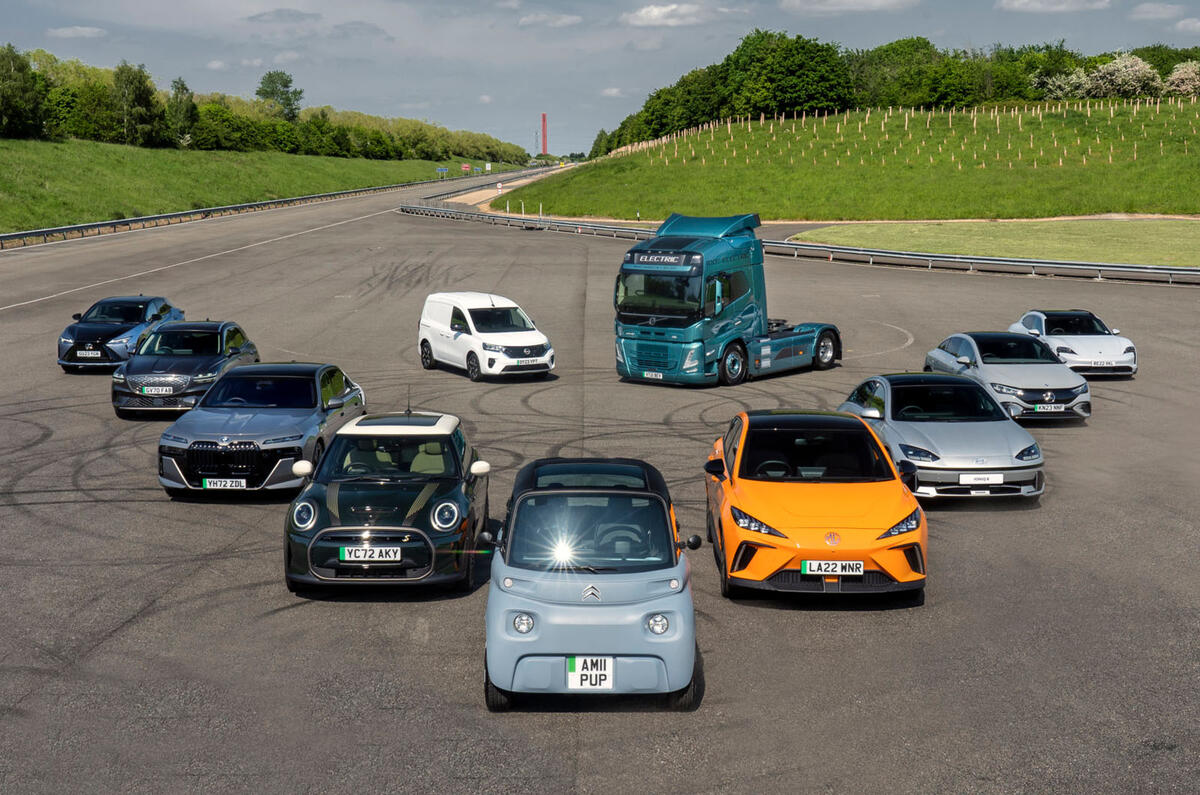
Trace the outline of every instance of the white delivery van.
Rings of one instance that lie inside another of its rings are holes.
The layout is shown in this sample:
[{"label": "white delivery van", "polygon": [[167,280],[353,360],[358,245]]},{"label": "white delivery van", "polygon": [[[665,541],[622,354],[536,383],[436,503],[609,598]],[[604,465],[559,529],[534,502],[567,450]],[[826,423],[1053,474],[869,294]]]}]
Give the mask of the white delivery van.
[{"label": "white delivery van", "polygon": [[555,367],[555,353],[548,340],[514,301],[499,295],[477,292],[446,292],[430,294],[426,299],[419,324],[418,341],[421,364],[426,369],[433,369],[440,363],[463,369],[472,381],[479,381],[483,376],[533,374],[544,377]]}]

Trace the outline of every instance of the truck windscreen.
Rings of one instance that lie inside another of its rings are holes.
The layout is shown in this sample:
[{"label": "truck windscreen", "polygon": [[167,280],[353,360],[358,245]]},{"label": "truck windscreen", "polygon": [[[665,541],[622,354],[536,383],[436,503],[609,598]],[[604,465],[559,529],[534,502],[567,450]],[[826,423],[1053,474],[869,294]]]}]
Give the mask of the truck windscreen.
[{"label": "truck windscreen", "polygon": [[646,273],[623,273],[619,275],[616,287],[615,306],[622,322],[640,323],[651,317],[662,318],[684,319],[690,322],[701,315],[702,276]]}]

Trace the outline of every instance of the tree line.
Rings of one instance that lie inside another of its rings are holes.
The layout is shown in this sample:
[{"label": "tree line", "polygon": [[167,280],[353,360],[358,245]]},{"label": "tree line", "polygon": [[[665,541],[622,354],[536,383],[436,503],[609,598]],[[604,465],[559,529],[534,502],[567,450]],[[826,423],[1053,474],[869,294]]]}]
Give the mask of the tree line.
[{"label": "tree line", "polygon": [[524,165],[530,158],[523,148],[482,133],[449,130],[434,124],[409,119],[381,117],[327,107],[301,108],[303,90],[294,86],[292,77],[284,71],[269,71],[262,77],[253,100],[221,94],[195,95],[182,77],[172,80],[170,92],[157,89],[144,67],[123,61],[113,69],[89,66],[75,59],[63,61],[43,50],[21,52],[10,43],[0,49],[0,137],[57,140],[73,138],[148,147],[176,147],[206,150],[275,151],[299,154],[377,159],[418,159],[442,161],[456,157]]},{"label": "tree line", "polygon": [[599,130],[588,157],[598,157],[628,144],[651,140],[719,119],[773,114],[834,112],[859,107],[969,107],[990,103],[1090,97],[1155,96],[1167,93],[1194,95],[1200,91],[1200,47],[1178,48],[1157,44],[1122,53],[1086,55],[1068,48],[1062,42],[1016,47],[997,45],[988,50],[941,50],[923,37],[906,38],[871,49],[856,50],[780,32],[755,30],[742,39],[737,48],[719,63],[688,72],[674,84],[651,92],[641,109],[625,118],[614,131]]}]

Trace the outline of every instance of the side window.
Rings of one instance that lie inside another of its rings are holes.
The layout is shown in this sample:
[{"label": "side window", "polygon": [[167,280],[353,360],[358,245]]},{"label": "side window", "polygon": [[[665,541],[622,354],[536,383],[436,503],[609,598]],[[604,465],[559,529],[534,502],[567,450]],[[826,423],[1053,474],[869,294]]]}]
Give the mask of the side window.
[{"label": "side window", "polygon": [[232,348],[237,347],[239,348],[245,345],[246,341],[245,336],[238,327],[231,327],[227,332],[225,350],[228,353]]},{"label": "side window", "polygon": [[885,390],[884,386],[880,381],[872,380],[866,384],[867,388],[866,402],[865,406],[877,409],[880,413],[881,417],[884,416],[885,400]]},{"label": "side window", "polygon": [[948,338],[941,343],[938,347],[939,349],[948,354],[953,355],[952,350],[952,344],[953,340],[952,338]]},{"label": "side window", "polygon": [[148,320],[159,311],[158,307],[161,305],[159,301],[155,300],[147,301],[144,312],[145,312],[144,319]]},{"label": "side window", "polygon": [[461,309],[455,307],[451,314],[450,326],[452,331],[466,333],[470,333],[466,318]]},{"label": "side window", "polygon": [[1030,313],[1022,318],[1021,324],[1029,329],[1036,329],[1035,316]]},{"label": "side window", "polygon": [[730,430],[726,438],[727,442],[724,446],[726,468],[728,472],[732,472],[736,458],[739,441],[741,433],[742,424],[739,419],[735,419]]},{"label": "side window", "polygon": [[460,429],[456,429],[452,435],[451,439],[453,446],[457,453],[458,457],[464,468],[468,467],[474,462],[467,459],[467,447],[464,435]]},{"label": "side window", "polygon": [[955,337],[947,339],[944,350],[954,359],[961,355],[965,355],[962,351],[962,345],[961,340]]},{"label": "side window", "polygon": [[868,399],[870,392],[870,386],[871,382],[867,382],[862,384],[852,392],[847,401],[863,407],[868,405]]},{"label": "side window", "polygon": [[736,300],[749,293],[749,280],[745,271],[737,271],[730,275],[729,285],[730,295],[729,302]]},{"label": "side window", "polygon": [[174,309],[168,303],[164,301],[159,306],[155,311],[163,316],[164,320]]},{"label": "side window", "polygon": [[326,370],[321,373],[320,380],[320,386],[322,406],[326,405],[337,394],[333,390],[333,370]]},{"label": "side window", "polygon": [[346,380],[344,374],[338,369],[335,368],[328,371],[330,383],[330,390],[333,397],[338,397],[344,395],[346,391]]}]

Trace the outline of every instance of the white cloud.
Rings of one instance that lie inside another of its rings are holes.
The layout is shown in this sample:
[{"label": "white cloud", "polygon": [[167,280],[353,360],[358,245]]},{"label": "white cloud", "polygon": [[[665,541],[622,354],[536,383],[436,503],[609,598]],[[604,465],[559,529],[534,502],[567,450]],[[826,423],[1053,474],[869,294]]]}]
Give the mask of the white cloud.
[{"label": "white cloud", "polygon": [[1133,20],[1165,20],[1172,19],[1182,16],[1185,10],[1182,5],[1166,3],[1149,2],[1151,3],[1140,3],[1131,10],[1129,18]]},{"label": "white cloud", "polygon": [[539,12],[527,15],[521,18],[518,23],[519,26],[527,26],[540,25],[553,28],[561,28],[575,25],[582,22],[582,17],[577,15],[561,14],[552,14]]},{"label": "white cloud", "polygon": [[636,27],[675,27],[701,24],[711,20],[714,16],[711,10],[701,5],[693,3],[673,3],[664,5],[649,5],[632,12],[623,13],[619,19],[625,24]]},{"label": "white cloud", "polygon": [[69,26],[67,27],[50,28],[45,31],[45,35],[54,38],[97,38],[107,36],[107,31],[103,28],[84,26]]},{"label": "white cloud", "polygon": [[803,14],[829,16],[847,13],[870,11],[893,11],[912,7],[918,4],[921,0],[780,0],[780,8],[784,10]]},{"label": "white cloud", "polygon": [[311,13],[289,8],[279,8],[269,11],[260,13],[245,17],[246,21],[261,23],[298,23],[322,19],[320,13]]},{"label": "white cloud", "polygon": [[489,95],[483,94],[478,97],[478,102],[481,104],[490,104],[493,102],[493,98]]},{"label": "white cloud", "polygon": [[510,9],[516,9],[520,7],[520,0],[500,0],[495,4],[497,8]]},{"label": "white cloud", "polygon": [[289,50],[278,53],[273,59],[275,64],[286,64],[297,60],[300,58],[300,54],[292,50]]},{"label": "white cloud", "polygon": [[1180,20],[1174,25],[1174,29],[1181,32],[1196,33],[1200,33],[1200,18],[1186,18]]},{"label": "white cloud", "polygon": [[207,70],[220,71],[224,70],[228,67],[225,62],[220,60],[215,59],[209,61],[206,65]]},{"label": "white cloud", "polygon": [[622,90],[618,87],[609,87],[601,90],[601,95],[605,97],[620,98],[624,96]]},{"label": "white cloud", "polygon": [[249,59],[244,57],[241,61],[241,65],[245,67],[261,67],[264,63],[262,58],[255,58]]},{"label": "white cloud", "polygon": [[1107,8],[1111,5],[1111,0],[997,0],[996,8],[1010,11],[1040,13],[1055,13],[1097,10]]}]

